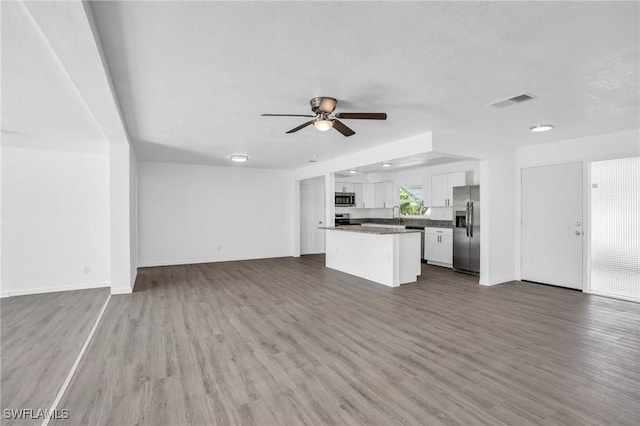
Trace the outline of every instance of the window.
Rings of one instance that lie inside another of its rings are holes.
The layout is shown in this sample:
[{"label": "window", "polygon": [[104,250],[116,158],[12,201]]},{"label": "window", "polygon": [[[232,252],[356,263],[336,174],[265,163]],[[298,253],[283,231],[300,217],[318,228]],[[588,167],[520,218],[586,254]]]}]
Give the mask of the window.
[{"label": "window", "polygon": [[400,215],[409,216],[429,216],[429,211],[428,207],[424,206],[423,190],[422,185],[405,185],[399,187]]},{"label": "window", "polygon": [[591,272],[590,280],[592,292],[636,301],[640,301],[640,157],[593,162],[591,166]]}]

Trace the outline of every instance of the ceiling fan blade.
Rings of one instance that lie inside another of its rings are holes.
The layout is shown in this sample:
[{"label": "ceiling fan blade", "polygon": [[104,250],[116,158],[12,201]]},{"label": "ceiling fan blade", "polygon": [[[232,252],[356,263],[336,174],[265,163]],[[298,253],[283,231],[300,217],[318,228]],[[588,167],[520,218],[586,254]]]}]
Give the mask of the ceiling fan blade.
[{"label": "ceiling fan blade", "polygon": [[355,131],[354,131],[338,120],[334,119],[333,122],[333,128],[340,132],[340,133],[346,137],[347,137],[351,136],[355,134]]},{"label": "ceiling fan blade", "polygon": [[387,113],[335,113],[335,117],[342,119],[361,119],[382,120],[387,120]]},{"label": "ceiling fan blade", "polygon": [[301,117],[315,117],[315,115],[311,115],[293,114],[261,114],[261,116],[282,116]]},{"label": "ceiling fan blade", "polygon": [[309,120],[311,121],[306,122],[299,126],[286,132],[287,134],[296,132],[302,129],[303,128],[308,126],[313,123],[314,120]]}]

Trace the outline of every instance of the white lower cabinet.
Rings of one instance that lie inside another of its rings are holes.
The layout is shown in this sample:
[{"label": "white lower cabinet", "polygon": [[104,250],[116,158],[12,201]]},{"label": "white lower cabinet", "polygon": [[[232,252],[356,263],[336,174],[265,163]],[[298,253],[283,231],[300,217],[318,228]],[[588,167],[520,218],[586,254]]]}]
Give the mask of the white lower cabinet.
[{"label": "white lower cabinet", "polygon": [[428,263],[451,268],[453,261],[453,230],[449,228],[425,228],[425,242],[424,256]]}]

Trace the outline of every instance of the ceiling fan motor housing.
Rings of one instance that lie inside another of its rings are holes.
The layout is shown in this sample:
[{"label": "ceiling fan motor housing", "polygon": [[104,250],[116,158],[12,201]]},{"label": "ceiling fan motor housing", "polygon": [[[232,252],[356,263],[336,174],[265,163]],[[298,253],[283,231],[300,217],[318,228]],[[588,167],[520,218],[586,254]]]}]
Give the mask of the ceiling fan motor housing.
[{"label": "ceiling fan motor housing", "polygon": [[311,108],[313,112],[317,114],[321,113],[328,114],[332,113],[334,111],[338,101],[334,98],[328,97],[313,97],[310,101]]}]

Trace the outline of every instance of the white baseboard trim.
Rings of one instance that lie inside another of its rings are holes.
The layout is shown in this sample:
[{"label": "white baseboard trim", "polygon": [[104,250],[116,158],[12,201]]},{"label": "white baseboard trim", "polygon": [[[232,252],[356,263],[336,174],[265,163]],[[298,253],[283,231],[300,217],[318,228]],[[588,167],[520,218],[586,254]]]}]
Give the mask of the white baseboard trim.
[{"label": "white baseboard trim", "polygon": [[508,277],[493,279],[492,279],[486,282],[482,281],[479,282],[479,285],[488,286],[492,286],[500,284],[509,283],[507,282],[515,281],[515,279],[512,275]]},{"label": "white baseboard trim", "polygon": [[438,262],[432,261],[427,260],[427,264],[446,268],[453,269],[453,268],[452,264]]},{"label": "white baseboard trim", "polygon": [[248,257],[228,258],[213,258],[191,259],[175,260],[153,261],[141,261],[138,267],[148,267],[169,266],[182,265],[206,263],[214,263],[234,261],[250,260],[274,258],[287,257],[291,257],[291,253],[287,252],[284,252],[279,254],[257,255]]},{"label": "white baseboard trim", "polygon": [[583,290],[584,293],[593,295],[598,296],[610,298],[620,300],[638,303],[640,303],[640,299],[635,298],[609,294],[595,291],[585,291]]},{"label": "white baseboard trim", "polygon": [[127,287],[123,287],[113,288],[112,286],[111,291],[111,295],[131,294],[132,292],[133,294],[133,288]]},{"label": "white baseboard trim", "polygon": [[80,290],[109,287],[111,283],[105,282],[98,282],[94,283],[86,283],[62,286],[36,288],[21,290],[0,291],[0,298],[28,295],[49,293],[58,292]]}]

